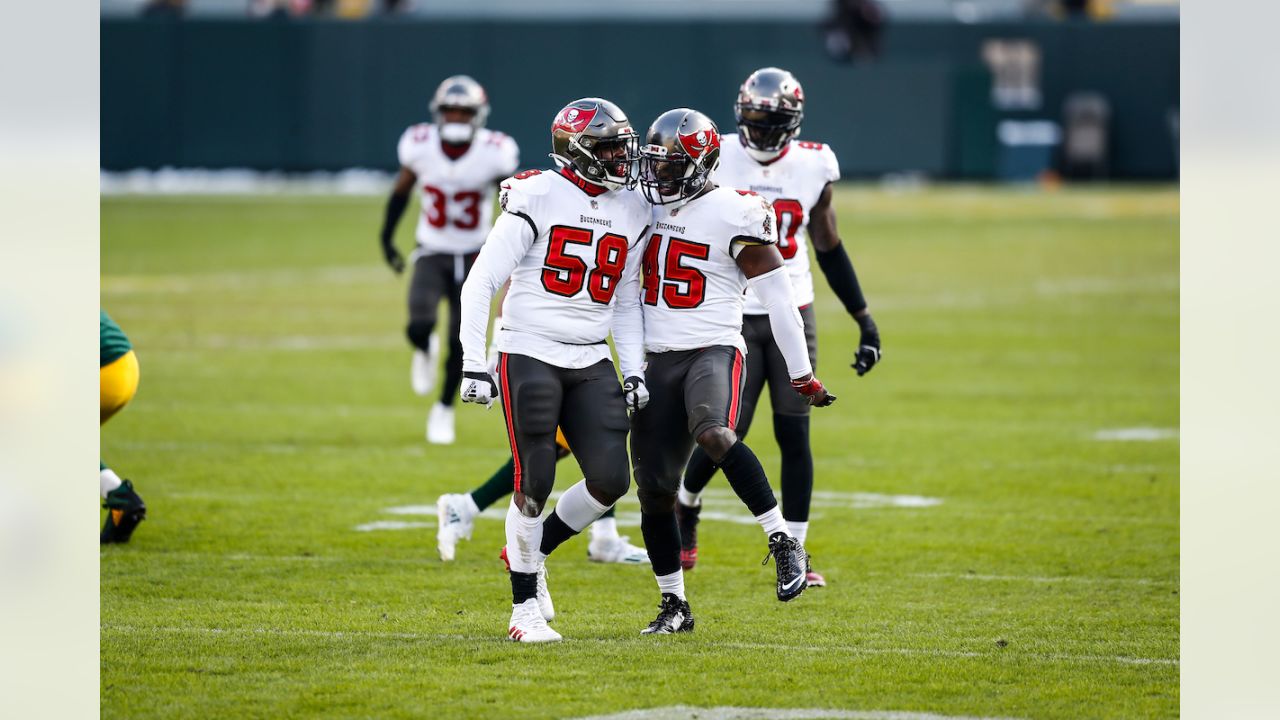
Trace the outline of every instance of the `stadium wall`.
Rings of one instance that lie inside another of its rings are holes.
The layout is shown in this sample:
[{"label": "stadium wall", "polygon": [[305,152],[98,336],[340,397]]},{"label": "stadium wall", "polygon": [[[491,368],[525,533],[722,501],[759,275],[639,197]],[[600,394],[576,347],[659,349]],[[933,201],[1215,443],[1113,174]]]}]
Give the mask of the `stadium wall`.
[{"label": "stadium wall", "polygon": [[[1075,90],[1099,91],[1112,103],[1111,175],[1120,178],[1163,179],[1177,176],[1176,138],[1171,137],[1169,117],[1179,106],[1179,31],[1177,22],[1075,23],[1013,23],[897,22],[886,30],[882,55],[876,63],[838,64],[826,57],[821,32],[812,23],[742,22],[522,22],[379,19],[355,23],[323,20],[290,21],[102,19],[101,24],[101,166],[106,170],[171,167],[242,168],[296,172],[357,167],[394,169],[396,140],[405,126],[427,119],[427,98],[442,77],[463,71],[487,86],[494,105],[489,126],[512,134],[521,145],[524,166],[544,165],[549,121],[565,101],[596,94],[618,101],[641,129],[658,113],[681,104],[701,109],[729,131],[736,87],[751,70],[769,64],[790,68],[806,86],[809,107],[803,136],[833,144],[848,176],[871,176],[904,171],[949,178],[992,178],[997,164],[996,122],[1004,118],[1061,120],[1062,99]],[[981,59],[982,44],[989,38],[1030,39],[1042,49],[1040,111],[999,112],[990,103],[991,78]]]}]

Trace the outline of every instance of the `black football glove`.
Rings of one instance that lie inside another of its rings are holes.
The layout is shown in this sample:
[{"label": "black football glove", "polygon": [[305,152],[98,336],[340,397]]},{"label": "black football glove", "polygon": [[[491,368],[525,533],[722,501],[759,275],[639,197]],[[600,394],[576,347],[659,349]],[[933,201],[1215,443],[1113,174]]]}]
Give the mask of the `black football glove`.
[{"label": "black football glove", "polygon": [[648,403],[650,398],[650,394],[643,379],[636,376],[626,377],[623,384],[624,396],[627,407],[634,412],[643,409]]},{"label": "black football glove", "polygon": [[405,260],[390,240],[383,240],[381,244],[384,256],[386,262],[395,273],[399,274],[403,272],[405,265]]},{"label": "black football glove", "polygon": [[855,357],[855,361],[851,365],[856,371],[858,376],[866,375],[882,358],[881,342],[877,327],[870,314],[859,317],[855,318],[861,329],[860,346]]},{"label": "black football glove", "polygon": [[464,372],[459,391],[462,402],[482,404],[487,408],[491,407],[495,400],[499,397],[497,384],[491,374],[487,372]]}]

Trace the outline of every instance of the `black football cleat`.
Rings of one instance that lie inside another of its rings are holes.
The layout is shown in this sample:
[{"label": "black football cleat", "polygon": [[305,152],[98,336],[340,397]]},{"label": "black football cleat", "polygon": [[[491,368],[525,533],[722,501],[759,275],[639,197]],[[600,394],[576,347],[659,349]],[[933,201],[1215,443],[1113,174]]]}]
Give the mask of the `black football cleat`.
[{"label": "black football cleat", "polygon": [[125,479],[121,486],[109,492],[102,506],[109,511],[100,536],[100,544],[119,543],[127,543],[138,524],[146,517],[146,506],[141,497],[135,492],[131,481]]},{"label": "black football cleat", "polygon": [[686,571],[693,569],[698,559],[697,530],[701,506],[693,507],[686,506],[677,501],[675,511],[681,542],[681,551],[680,556],[682,569]]},{"label": "black football cleat", "polygon": [[771,556],[774,560],[777,573],[777,597],[779,601],[786,602],[800,595],[807,587],[806,575],[808,568],[807,554],[799,541],[783,532],[776,532],[769,537],[769,551],[761,565],[767,564]]},{"label": "black football cleat", "polygon": [[641,630],[641,634],[670,634],[693,631],[695,622],[688,603],[671,593],[663,593],[658,616],[645,629]]}]

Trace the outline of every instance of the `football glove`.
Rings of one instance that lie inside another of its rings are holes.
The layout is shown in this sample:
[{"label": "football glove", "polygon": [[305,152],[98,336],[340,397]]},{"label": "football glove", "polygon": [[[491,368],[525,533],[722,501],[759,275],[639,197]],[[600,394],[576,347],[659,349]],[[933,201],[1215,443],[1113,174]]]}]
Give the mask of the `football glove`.
[{"label": "football glove", "polygon": [[405,266],[405,262],[403,257],[396,248],[392,242],[386,241],[382,241],[382,248],[385,261],[396,274],[402,273]]},{"label": "football glove", "polygon": [[855,318],[861,329],[860,346],[855,356],[855,360],[851,365],[856,371],[858,376],[866,375],[879,362],[882,356],[881,349],[881,342],[877,327],[871,316],[868,314]]},{"label": "football glove", "polygon": [[816,407],[826,407],[835,402],[837,398],[834,394],[829,393],[821,382],[812,373],[806,378],[790,380],[795,391],[804,396],[809,405]]},{"label": "football glove", "polygon": [[491,407],[498,396],[497,385],[492,375],[487,372],[464,372],[462,382],[460,386],[460,396],[463,402],[482,404],[487,408]]},{"label": "football glove", "polygon": [[636,376],[632,376],[625,379],[623,385],[624,397],[627,407],[632,411],[638,411],[646,407],[650,398],[650,394],[643,379]]}]

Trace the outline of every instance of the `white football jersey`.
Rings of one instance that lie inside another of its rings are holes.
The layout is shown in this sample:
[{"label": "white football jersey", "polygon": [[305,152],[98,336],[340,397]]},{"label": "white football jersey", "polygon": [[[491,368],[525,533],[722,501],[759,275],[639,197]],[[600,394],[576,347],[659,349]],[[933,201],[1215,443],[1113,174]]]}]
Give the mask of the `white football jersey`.
[{"label": "white football jersey", "polygon": [[[554,170],[528,170],[501,182],[500,203],[503,211],[524,219],[533,229],[534,239],[510,275],[510,286],[502,307],[501,325],[496,335],[499,351],[529,355],[558,367],[580,368],[611,357],[606,340],[610,332],[617,291],[625,271],[638,278],[642,240],[650,220],[650,205],[634,190],[614,190],[593,197],[566,176]],[[485,253],[499,250],[486,245]]]},{"label": "white football jersey", "polygon": [[[760,164],[746,153],[736,133],[723,136],[720,165],[712,180],[721,185],[756,192],[771,203],[777,225],[777,243],[790,279],[797,304],[801,307],[812,303],[815,299],[808,249],[807,225],[816,204],[826,184],[840,180],[838,160],[830,147],[821,143],[793,140],[779,157],[769,164]],[[749,315],[764,315],[768,312],[749,290],[743,312]]]},{"label": "white football jersey", "polygon": [[496,181],[513,174],[518,169],[518,147],[514,140],[503,133],[482,128],[477,131],[469,149],[454,161],[444,154],[436,125],[426,123],[410,126],[399,139],[398,154],[400,165],[416,173],[421,209],[416,231],[416,240],[424,253],[468,254],[476,252],[484,242],[492,222],[492,208]]},{"label": "white football jersey", "polygon": [[748,282],[734,260],[742,246],[731,241],[740,235],[768,244],[775,243],[774,216],[766,200],[755,194],[722,186],[679,207],[653,206],[653,224],[644,257],[642,298],[646,350],[652,352],[693,349],[721,345],[733,346],[746,353],[741,333],[744,293]]}]

